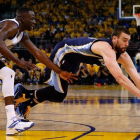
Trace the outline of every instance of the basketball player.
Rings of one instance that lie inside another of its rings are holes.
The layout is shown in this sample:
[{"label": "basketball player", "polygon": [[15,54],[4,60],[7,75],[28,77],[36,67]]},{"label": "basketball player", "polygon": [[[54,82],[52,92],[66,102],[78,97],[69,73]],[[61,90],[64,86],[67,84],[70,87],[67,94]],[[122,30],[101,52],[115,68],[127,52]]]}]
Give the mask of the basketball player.
[{"label": "basketball player", "polygon": [[[90,64],[94,64],[103,65],[107,67],[110,72],[114,77],[118,83],[130,92],[136,96],[140,98],[140,77],[136,70],[132,61],[126,50],[129,44],[130,38],[130,34],[128,30],[126,28],[122,27],[116,27],[113,32],[112,35],[111,39],[99,39],[87,37],[83,37],[79,38],[64,40],[58,43],[55,47],[50,57],[53,62],[58,65],[61,69],[76,73],[81,62]],[[24,88],[21,84],[17,84],[15,87],[15,99],[17,99],[22,96],[23,92],[25,95],[25,97],[29,99],[28,101],[20,103],[17,108],[17,113],[26,117],[24,118],[28,118],[27,117],[28,108],[35,106],[37,104],[42,102],[46,100],[54,102],[62,102],[66,96],[67,95],[68,87],[68,83],[61,78],[57,73],[47,68],[46,71],[46,76],[45,74],[46,81],[50,86],[41,89],[35,90],[28,90]],[[122,64],[130,76],[133,80],[135,82],[136,86],[123,74],[118,64],[118,63]]]},{"label": "basketball player", "polygon": [[[73,78],[74,75],[65,71],[63,71],[50,61],[47,56],[43,53],[32,43],[27,35],[24,31],[24,30],[28,30],[28,31],[32,30],[35,26],[35,15],[33,11],[27,8],[20,8],[16,13],[16,18],[14,19],[7,19],[0,22],[0,53],[14,62],[19,66],[27,70],[29,69],[27,68],[35,69],[35,66],[25,61],[21,60],[20,60],[7,48],[18,43],[19,42],[41,62],[50,68],[62,78],[68,82],[72,82],[70,78]],[[19,132],[25,131],[26,130],[32,127],[35,124],[32,122],[21,122],[21,121],[17,119],[14,108],[14,78],[15,74],[13,70],[5,66],[5,65],[1,60],[0,62],[0,77],[3,81],[2,88],[3,97],[4,96],[7,119],[6,134],[9,135],[13,135]]]}]

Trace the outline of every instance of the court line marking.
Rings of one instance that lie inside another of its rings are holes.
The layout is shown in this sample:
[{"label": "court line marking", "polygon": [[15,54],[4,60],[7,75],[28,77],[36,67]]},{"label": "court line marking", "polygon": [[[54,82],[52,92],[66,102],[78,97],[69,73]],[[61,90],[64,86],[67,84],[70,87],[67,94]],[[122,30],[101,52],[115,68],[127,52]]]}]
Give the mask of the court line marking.
[{"label": "court line marking", "polygon": [[136,138],[132,139],[135,140],[140,140],[140,133]]},{"label": "court line marking", "polygon": [[86,135],[89,136],[105,136],[103,135]]},{"label": "court line marking", "polygon": [[41,140],[52,139],[58,139],[56,138],[60,139],[58,138],[64,138],[68,136],[61,136],[63,137],[59,137],[49,138],[45,138]]},{"label": "court line marking", "polygon": [[46,115],[44,114],[55,115],[83,115],[88,116],[86,115],[98,116],[102,117],[106,116],[110,116],[114,117],[118,116],[123,117],[125,116],[130,117],[140,117],[140,116],[135,116],[121,115],[102,115],[88,114],[67,114],[53,113],[31,113],[34,114],[39,114]]},{"label": "court line marking", "polygon": [[87,131],[80,135],[70,140],[76,140],[82,137],[95,131],[95,128],[89,125],[78,123],[69,122],[63,121],[59,121],[49,120],[45,120],[33,119],[36,120],[41,121],[45,121],[58,122],[63,123],[61,122],[65,123],[76,124],[89,127],[90,129],[91,130]]}]

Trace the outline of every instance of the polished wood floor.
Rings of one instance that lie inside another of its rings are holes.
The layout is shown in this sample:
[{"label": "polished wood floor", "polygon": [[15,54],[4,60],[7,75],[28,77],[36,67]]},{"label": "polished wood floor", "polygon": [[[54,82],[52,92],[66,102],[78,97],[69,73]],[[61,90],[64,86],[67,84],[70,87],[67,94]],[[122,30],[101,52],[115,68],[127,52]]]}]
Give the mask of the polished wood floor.
[{"label": "polished wood floor", "polygon": [[[136,140],[140,139],[140,99],[135,97],[119,86],[114,85],[108,86],[100,86],[102,87],[91,85],[73,85],[69,87],[69,91],[66,99],[61,103],[54,103],[46,101],[43,103],[36,106],[32,108],[30,118],[36,125],[31,129],[16,136],[5,136],[6,115],[4,106],[3,97],[0,93],[0,140],[46,140],[50,139],[57,140]],[[30,85],[32,86],[26,86],[26,88],[31,89],[38,89],[44,86],[36,86]]]}]

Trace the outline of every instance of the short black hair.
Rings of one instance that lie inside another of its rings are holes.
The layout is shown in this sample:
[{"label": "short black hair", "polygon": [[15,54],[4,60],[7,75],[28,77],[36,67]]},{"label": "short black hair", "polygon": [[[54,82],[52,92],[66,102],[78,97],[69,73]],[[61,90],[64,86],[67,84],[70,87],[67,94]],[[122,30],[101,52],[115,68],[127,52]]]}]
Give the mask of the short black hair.
[{"label": "short black hair", "polygon": [[125,27],[121,26],[117,26],[113,31],[111,37],[115,36],[120,37],[120,36],[122,32],[127,34],[130,35],[129,29],[128,31]]},{"label": "short black hair", "polygon": [[24,7],[19,8],[16,12],[16,16],[17,16],[21,15],[25,13],[29,13],[29,11],[34,11],[30,8]]}]

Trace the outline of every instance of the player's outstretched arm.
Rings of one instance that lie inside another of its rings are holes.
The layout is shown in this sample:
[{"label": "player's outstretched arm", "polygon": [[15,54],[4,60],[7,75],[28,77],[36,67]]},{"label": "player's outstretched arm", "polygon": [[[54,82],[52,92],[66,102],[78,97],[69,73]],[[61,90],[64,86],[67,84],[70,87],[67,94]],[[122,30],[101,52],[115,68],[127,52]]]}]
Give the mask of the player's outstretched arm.
[{"label": "player's outstretched arm", "polygon": [[27,68],[31,69],[35,69],[35,66],[28,63],[29,62],[24,61],[24,62],[17,58],[7,47],[4,42],[4,40],[5,40],[12,36],[16,34],[18,30],[17,27],[17,25],[15,23],[11,22],[7,21],[9,22],[6,22],[4,26],[1,28],[0,33],[0,53],[4,56],[11,60],[21,67],[27,70],[29,69]]},{"label": "player's outstretched arm", "polygon": [[50,60],[47,56],[48,55],[46,55],[35,46],[30,40],[27,34],[25,34],[24,37],[21,42],[24,47],[32,54],[42,63],[46,65],[48,67],[53,70],[60,75],[60,77],[68,82],[72,82],[72,79],[77,79],[76,76],[78,75],[70,73],[69,73],[65,71],[62,70]]},{"label": "player's outstretched arm", "polygon": [[122,64],[125,69],[131,78],[139,89],[140,89],[140,76],[137,71],[132,60],[126,51],[125,53],[121,55],[118,61],[121,65]]},{"label": "player's outstretched arm", "polygon": [[116,53],[112,50],[110,46],[109,45],[104,47],[104,51],[102,51],[102,55],[105,62],[105,64],[112,75],[113,75],[117,82],[131,93],[140,98],[140,90],[125,76],[122,72],[116,60]]}]

